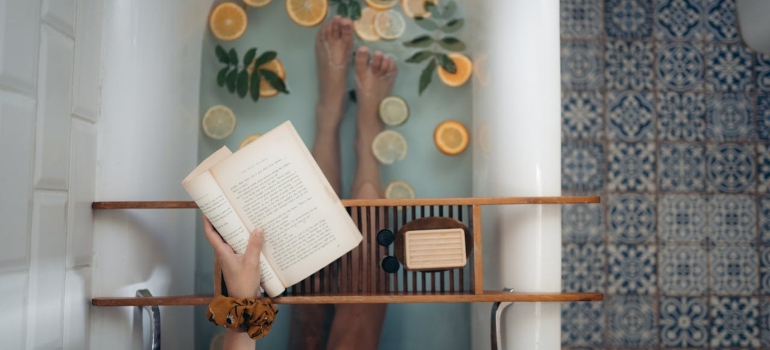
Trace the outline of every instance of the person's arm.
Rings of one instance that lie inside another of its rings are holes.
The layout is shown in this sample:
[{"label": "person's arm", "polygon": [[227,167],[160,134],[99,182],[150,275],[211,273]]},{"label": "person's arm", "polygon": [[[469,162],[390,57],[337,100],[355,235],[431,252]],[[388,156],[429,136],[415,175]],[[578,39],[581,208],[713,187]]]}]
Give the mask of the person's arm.
[{"label": "person's arm", "polygon": [[[229,296],[236,298],[258,298],[260,294],[260,271],[259,260],[264,238],[262,229],[256,229],[251,235],[244,254],[236,254],[228,244],[224,241],[204,215],[203,220],[205,236],[212,247],[217,261],[219,261],[228,290]],[[247,333],[228,329],[225,334],[224,349],[229,350],[254,349],[256,341],[250,338]]]}]

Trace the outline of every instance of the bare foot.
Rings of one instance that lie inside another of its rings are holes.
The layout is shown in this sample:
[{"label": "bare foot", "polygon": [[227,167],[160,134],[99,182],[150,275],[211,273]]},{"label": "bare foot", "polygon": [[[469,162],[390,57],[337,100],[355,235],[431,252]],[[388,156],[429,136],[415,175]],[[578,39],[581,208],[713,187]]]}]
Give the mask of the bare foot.
[{"label": "bare foot", "polygon": [[322,25],[317,34],[315,47],[316,59],[319,82],[319,100],[317,106],[318,127],[328,127],[332,130],[336,130],[342,118],[346,89],[346,78],[353,41],[352,23],[350,19],[335,16],[332,20]]},{"label": "bare foot", "polygon": [[381,101],[390,95],[397,73],[397,66],[395,61],[378,50],[372,55],[367,47],[362,46],[355,53],[355,77],[357,102],[359,110],[358,115],[358,129],[359,147],[363,146],[368,149],[371,147],[371,141],[382,128],[382,124],[378,116],[378,108]]}]

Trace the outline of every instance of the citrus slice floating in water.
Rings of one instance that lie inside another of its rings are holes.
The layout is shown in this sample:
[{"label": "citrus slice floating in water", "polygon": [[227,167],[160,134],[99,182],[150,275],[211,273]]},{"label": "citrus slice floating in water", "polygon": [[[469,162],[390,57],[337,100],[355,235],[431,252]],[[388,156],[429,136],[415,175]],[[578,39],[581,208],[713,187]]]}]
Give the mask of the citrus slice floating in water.
[{"label": "citrus slice floating in water", "polygon": [[447,155],[456,155],[462,153],[467,148],[469,141],[469,134],[467,128],[460,122],[453,120],[449,120],[441,123],[437,126],[434,132],[434,141],[438,149],[443,153]]},{"label": "citrus slice floating in water", "polygon": [[399,1],[397,0],[366,0],[367,5],[379,11],[391,9],[397,5]]},{"label": "citrus slice floating in water", "polygon": [[213,35],[219,40],[228,41],[237,39],[243,35],[247,26],[247,17],[244,9],[240,6],[232,2],[223,2],[215,7],[212,11],[209,18],[209,25]]},{"label": "citrus slice floating in water", "polygon": [[429,18],[431,15],[431,13],[425,9],[425,3],[431,2],[438,7],[438,0],[402,0],[402,9],[405,15],[410,18],[420,17],[425,18]]},{"label": "citrus slice floating in water", "polygon": [[388,183],[384,191],[385,199],[411,199],[416,197],[415,191],[410,184],[404,181],[399,180]]},{"label": "citrus slice floating in water", "polygon": [[238,147],[239,150],[262,136],[261,134],[253,134],[244,138],[241,142]]},{"label": "citrus slice floating in water", "polygon": [[247,5],[251,7],[262,7],[268,5],[273,0],[243,0],[243,2]]},{"label": "citrus slice floating in water", "polygon": [[408,105],[403,99],[397,96],[389,96],[382,100],[379,106],[379,117],[386,125],[395,126],[402,124],[407,120],[409,113]]},{"label": "citrus slice floating in water", "polygon": [[226,106],[222,105],[217,105],[210,108],[205,114],[202,121],[202,126],[204,134],[212,139],[221,140],[231,135],[235,128],[236,124],[236,118],[232,110]]},{"label": "citrus slice floating in water", "polygon": [[392,164],[396,161],[404,159],[408,149],[406,141],[400,133],[392,130],[386,130],[379,133],[374,139],[372,143],[372,151],[376,159],[383,164]]},{"label": "citrus slice floating in water", "polygon": [[456,69],[456,73],[451,73],[440,66],[438,67],[437,74],[441,81],[448,86],[453,87],[458,87],[464,84],[470,77],[473,71],[473,62],[466,56],[459,53],[450,53],[446,55],[454,62]]},{"label": "citrus slice floating in water", "polygon": [[379,12],[371,7],[364,7],[361,12],[361,17],[353,23],[354,27],[354,30],[359,37],[360,38],[365,41],[371,42],[380,40],[380,37],[375,30],[374,26],[375,18]]},{"label": "citrus slice floating in water", "polygon": [[292,20],[299,25],[309,27],[319,25],[325,18],[328,11],[328,0],[286,0],[286,5],[287,13]]},{"label": "citrus slice floating in water", "polygon": [[401,36],[405,32],[406,24],[402,16],[400,13],[393,10],[388,10],[377,13],[374,20],[374,29],[379,37],[385,40],[394,40]]},{"label": "citrus slice floating in water", "polygon": [[[285,82],[286,77],[286,73],[281,61],[276,58],[260,66],[259,69],[266,69],[271,71],[275,73]],[[272,97],[277,95],[279,91],[272,87],[265,77],[261,77],[260,82],[260,97]],[[252,63],[247,70],[252,75],[254,68]],[[251,80],[249,79],[249,85]]]}]

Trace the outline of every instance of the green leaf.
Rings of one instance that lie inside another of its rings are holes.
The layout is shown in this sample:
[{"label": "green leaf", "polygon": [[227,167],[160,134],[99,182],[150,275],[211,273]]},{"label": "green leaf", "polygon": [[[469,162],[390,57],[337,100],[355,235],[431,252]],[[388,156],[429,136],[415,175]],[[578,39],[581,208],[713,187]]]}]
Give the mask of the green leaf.
[{"label": "green leaf", "polygon": [[438,58],[439,65],[445,70],[453,74],[457,72],[457,68],[456,65],[452,59],[450,58],[445,54],[441,54]]},{"label": "green leaf", "polygon": [[455,1],[450,1],[444,8],[441,19],[442,18],[450,18],[456,13],[457,9],[457,5]]},{"label": "green leaf", "polygon": [[462,19],[452,19],[443,26],[441,28],[442,31],[446,33],[453,33],[457,31],[462,28],[464,24],[464,20]]},{"label": "green leaf", "polygon": [[252,48],[247,51],[244,57],[243,62],[244,66],[247,66],[251,64],[256,54],[257,50],[256,48]]},{"label": "green leaf", "polygon": [[425,68],[422,72],[420,77],[419,84],[419,94],[421,95],[422,93],[428,86],[431,82],[432,76],[436,68],[437,64],[435,59],[430,61],[430,62]]},{"label": "green leaf", "polygon": [[217,83],[220,87],[224,86],[226,79],[227,72],[229,68],[230,67],[224,67],[218,72],[217,77]]},{"label": "green leaf", "polygon": [[419,51],[414,54],[406,60],[406,62],[411,63],[420,63],[429,58],[433,57],[434,53],[430,51],[424,50],[423,51]]},{"label": "green leaf", "polygon": [[224,49],[221,45],[217,45],[215,49],[215,51],[217,58],[220,63],[228,64],[229,62],[229,58],[226,51]]},{"label": "green leaf", "polygon": [[251,76],[250,91],[251,98],[252,98],[254,102],[257,102],[260,96],[260,88],[261,78],[260,74],[252,74]]},{"label": "green leaf", "polygon": [[259,71],[261,75],[265,78],[272,87],[280,92],[287,94],[289,93],[286,88],[284,81],[274,72],[266,69],[260,69]]},{"label": "green leaf", "polygon": [[236,89],[237,69],[236,67],[236,69],[232,69],[228,75],[227,74],[226,80],[227,88],[230,93],[234,93]]},{"label": "green leaf", "polygon": [[458,52],[463,51],[466,49],[466,45],[461,41],[458,39],[454,37],[443,37],[439,42],[440,46],[448,50]]},{"label": "green leaf", "polygon": [[237,81],[237,92],[238,96],[242,98],[245,97],[248,92],[248,74],[246,70],[244,69],[238,74]]},{"label": "green leaf", "polygon": [[406,47],[426,47],[431,45],[434,41],[434,39],[427,35],[423,35],[416,38],[410,41],[405,42],[402,44]]},{"label": "green leaf", "polygon": [[415,22],[421,27],[426,30],[431,31],[438,29],[438,25],[436,22],[429,19],[424,18],[420,17],[415,17]]},{"label": "green leaf", "polygon": [[229,59],[230,64],[234,65],[238,65],[239,62],[236,50],[233,48],[231,48],[228,53]]},{"label": "green leaf", "polygon": [[351,20],[358,20],[361,16],[361,5],[356,1],[351,1],[348,3],[349,9],[349,13]]},{"label": "green leaf", "polygon": [[274,51],[266,51],[258,57],[254,67],[258,67],[262,65],[271,61],[277,57],[277,53]]},{"label": "green leaf", "polygon": [[439,10],[437,6],[433,3],[426,0],[424,4],[424,8],[431,13],[431,15],[436,17],[437,18],[442,18]]},{"label": "green leaf", "polygon": [[342,3],[342,2],[337,5],[337,9],[336,13],[341,16],[343,17],[347,17],[348,15],[348,6],[346,3]]},{"label": "green leaf", "polygon": [[357,97],[356,93],[354,89],[352,89],[348,91],[348,95],[350,100],[354,103],[357,103]]}]

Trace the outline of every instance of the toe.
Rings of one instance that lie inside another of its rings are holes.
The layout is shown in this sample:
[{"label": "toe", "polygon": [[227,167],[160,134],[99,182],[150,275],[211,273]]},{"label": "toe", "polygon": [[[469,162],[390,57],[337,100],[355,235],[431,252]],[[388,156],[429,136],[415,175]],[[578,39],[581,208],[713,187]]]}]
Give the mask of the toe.
[{"label": "toe", "polygon": [[353,34],[352,21],[348,18],[343,18],[340,22],[341,39],[347,44],[351,44],[352,42]]},{"label": "toe", "polygon": [[384,61],[384,56],[382,52],[378,50],[374,52],[374,55],[372,61],[372,69],[374,73],[379,75],[382,70],[383,66],[382,65]]},{"label": "toe", "polygon": [[396,72],[397,70],[397,65],[394,59],[390,57],[386,57],[386,68],[383,73],[386,74],[391,74]]},{"label": "toe", "polygon": [[331,27],[331,22],[326,22],[328,23],[325,23],[319,28],[317,38],[318,36],[319,41],[326,41],[329,39]]},{"label": "toe", "polygon": [[331,38],[336,40],[340,38],[341,36],[341,19],[339,15],[335,15],[331,22]]},{"label": "toe", "polygon": [[369,50],[366,46],[362,46],[357,49],[355,56],[355,70],[357,75],[365,73],[368,67],[369,61]]}]

